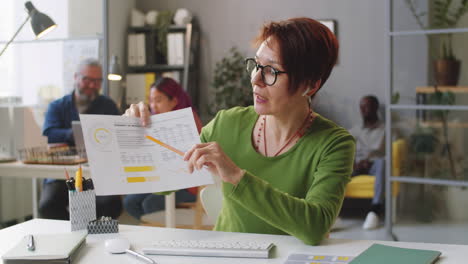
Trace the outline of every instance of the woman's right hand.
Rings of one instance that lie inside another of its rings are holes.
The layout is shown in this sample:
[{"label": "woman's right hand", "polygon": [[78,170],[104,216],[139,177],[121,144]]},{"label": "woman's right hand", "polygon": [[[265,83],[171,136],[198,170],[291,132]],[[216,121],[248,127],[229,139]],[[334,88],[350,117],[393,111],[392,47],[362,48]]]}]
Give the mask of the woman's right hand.
[{"label": "woman's right hand", "polygon": [[139,102],[138,104],[131,104],[129,108],[127,109],[123,115],[123,116],[132,117],[139,117],[141,121],[142,126],[146,126],[149,125],[150,121],[150,114],[148,106],[143,102]]}]

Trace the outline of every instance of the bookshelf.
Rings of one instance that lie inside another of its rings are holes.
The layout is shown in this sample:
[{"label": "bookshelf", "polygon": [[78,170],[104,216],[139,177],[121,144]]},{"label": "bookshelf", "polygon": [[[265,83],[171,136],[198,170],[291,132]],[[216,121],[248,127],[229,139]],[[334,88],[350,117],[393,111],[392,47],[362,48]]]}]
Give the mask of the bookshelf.
[{"label": "bookshelf", "polygon": [[184,65],[177,65],[157,64],[145,64],[147,65],[137,66],[129,66],[129,68],[128,72],[131,73],[137,73],[154,72],[158,72],[179,71],[183,71],[184,69]]},{"label": "bookshelf", "polygon": [[[199,29],[196,23],[194,22],[185,25],[171,25],[168,29],[168,34],[173,33],[183,33],[183,59],[181,64],[167,64],[167,58],[158,49],[157,41],[158,29],[152,26],[132,27],[128,27],[127,34],[143,34],[145,37],[145,54],[146,58],[145,63],[137,65],[129,62],[129,56],[127,56],[127,73],[131,74],[146,73],[155,73],[158,79],[163,73],[172,72],[175,77],[184,89],[191,97],[195,106],[198,102],[198,66],[198,54],[199,46],[198,42],[199,38]],[[131,52],[131,47],[128,47],[127,53]],[[148,87],[143,87],[140,89],[145,89]]]}]

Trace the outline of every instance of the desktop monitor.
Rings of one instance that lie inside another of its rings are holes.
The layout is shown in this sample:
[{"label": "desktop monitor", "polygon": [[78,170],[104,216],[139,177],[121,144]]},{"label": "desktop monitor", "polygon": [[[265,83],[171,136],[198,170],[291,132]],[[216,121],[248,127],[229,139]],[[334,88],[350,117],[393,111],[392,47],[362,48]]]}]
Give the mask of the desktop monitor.
[{"label": "desktop monitor", "polygon": [[75,145],[75,147],[79,155],[86,158],[86,154],[85,147],[84,138],[82,128],[80,121],[72,121],[72,129]]},{"label": "desktop monitor", "polygon": [[47,146],[47,138],[42,135],[42,124],[38,124],[32,107],[24,106],[0,106],[0,121],[3,127],[0,131],[0,159],[12,158],[16,157],[17,150],[27,148],[40,147]]}]

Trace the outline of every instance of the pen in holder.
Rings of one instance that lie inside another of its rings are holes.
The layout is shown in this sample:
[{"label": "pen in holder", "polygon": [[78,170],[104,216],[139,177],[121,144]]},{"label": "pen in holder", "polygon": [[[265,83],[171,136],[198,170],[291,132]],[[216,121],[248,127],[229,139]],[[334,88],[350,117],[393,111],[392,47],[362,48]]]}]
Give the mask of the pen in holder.
[{"label": "pen in holder", "polygon": [[67,171],[66,176],[67,179],[66,184],[69,191],[69,207],[71,227],[71,231],[87,229],[87,224],[91,221],[96,219],[96,197],[93,184],[91,179],[84,179],[82,175],[82,170],[81,165],[75,175],[77,179],[69,178]]},{"label": "pen in holder", "polygon": [[87,224],[91,221],[96,219],[96,196],[94,190],[88,190],[86,191],[69,191],[69,207],[71,227],[71,231],[87,229]]},{"label": "pen in holder", "polygon": [[104,217],[104,216],[99,219],[95,220],[89,222],[87,226],[88,232],[88,234],[94,234],[113,233],[118,233],[118,221],[113,219],[110,217]]}]

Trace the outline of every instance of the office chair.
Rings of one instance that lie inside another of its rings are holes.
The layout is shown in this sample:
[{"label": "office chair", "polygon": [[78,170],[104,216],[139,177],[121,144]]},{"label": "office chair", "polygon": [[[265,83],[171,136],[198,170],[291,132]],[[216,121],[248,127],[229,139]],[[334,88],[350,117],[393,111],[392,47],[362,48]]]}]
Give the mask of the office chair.
[{"label": "office chair", "polygon": [[221,185],[213,184],[215,185],[209,185],[204,188],[200,191],[200,196],[203,207],[210,221],[215,222],[222,208],[223,198],[222,190]]}]

